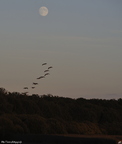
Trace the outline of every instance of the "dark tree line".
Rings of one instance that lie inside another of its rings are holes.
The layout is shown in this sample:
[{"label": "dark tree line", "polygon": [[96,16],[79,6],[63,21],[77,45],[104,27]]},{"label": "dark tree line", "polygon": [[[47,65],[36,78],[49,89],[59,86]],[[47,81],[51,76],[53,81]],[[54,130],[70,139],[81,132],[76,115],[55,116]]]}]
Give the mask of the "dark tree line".
[{"label": "dark tree line", "polygon": [[22,134],[26,133],[31,134],[29,133],[38,134],[93,134],[99,134],[118,135],[122,135],[122,99],[115,100],[115,99],[108,100],[102,99],[86,99],[82,98],[74,99],[50,95],[44,95],[40,96],[38,95],[34,95],[28,96],[30,95],[23,94],[16,92],[11,93],[0,87],[0,135],[5,136],[11,133]]}]

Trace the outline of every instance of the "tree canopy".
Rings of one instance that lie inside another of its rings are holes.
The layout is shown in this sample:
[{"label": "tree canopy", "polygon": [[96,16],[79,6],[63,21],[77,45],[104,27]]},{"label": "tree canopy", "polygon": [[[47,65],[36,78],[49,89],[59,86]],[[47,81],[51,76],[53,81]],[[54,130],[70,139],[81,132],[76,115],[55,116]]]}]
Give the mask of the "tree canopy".
[{"label": "tree canopy", "polygon": [[16,133],[20,134],[22,133],[45,134],[95,134],[122,135],[122,99],[115,100],[115,99],[108,100],[104,99],[86,99],[82,98],[74,99],[64,97],[54,96],[50,94],[46,95],[39,96],[34,94],[30,96],[26,94],[22,94],[17,92],[7,92],[4,88],[0,88],[0,135],[4,136],[10,133]]}]

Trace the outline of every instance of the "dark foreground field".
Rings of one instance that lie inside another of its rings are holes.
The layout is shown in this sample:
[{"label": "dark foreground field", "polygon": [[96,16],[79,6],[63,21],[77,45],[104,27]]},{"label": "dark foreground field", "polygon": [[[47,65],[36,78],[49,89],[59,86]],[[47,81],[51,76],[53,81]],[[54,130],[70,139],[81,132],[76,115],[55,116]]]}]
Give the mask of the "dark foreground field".
[{"label": "dark foreground field", "polygon": [[22,144],[20,143],[25,144],[117,144],[118,142],[122,137],[122,136],[91,136],[75,135],[37,135],[39,134],[34,135],[30,134],[25,134],[27,135],[14,135],[10,136],[7,138],[1,139],[1,143],[13,143]]}]

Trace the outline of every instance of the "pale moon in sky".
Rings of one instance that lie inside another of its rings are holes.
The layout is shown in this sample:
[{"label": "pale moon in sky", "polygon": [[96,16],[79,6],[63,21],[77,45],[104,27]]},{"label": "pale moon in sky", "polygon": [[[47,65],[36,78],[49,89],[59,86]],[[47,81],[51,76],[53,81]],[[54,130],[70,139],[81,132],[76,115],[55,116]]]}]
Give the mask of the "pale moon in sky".
[{"label": "pale moon in sky", "polygon": [[48,9],[47,8],[43,6],[44,7],[40,7],[39,12],[40,15],[42,16],[46,16],[48,13]]}]

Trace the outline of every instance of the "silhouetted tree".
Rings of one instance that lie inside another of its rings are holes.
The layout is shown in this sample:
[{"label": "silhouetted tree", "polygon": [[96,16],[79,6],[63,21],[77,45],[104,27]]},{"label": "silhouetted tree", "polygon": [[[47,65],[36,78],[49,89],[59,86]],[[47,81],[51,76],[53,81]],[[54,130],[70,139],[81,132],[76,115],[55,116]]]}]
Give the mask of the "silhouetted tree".
[{"label": "silhouetted tree", "polygon": [[67,133],[74,134],[110,134],[117,135],[122,134],[122,99],[114,100],[115,99],[110,100],[100,99],[86,99],[82,98],[74,99],[62,97],[54,96],[50,94],[41,96],[34,94],[31,96],[23,94],[16,92],[7,92],[4,88],[0,88],[0,132],[1,136],[9,135],[11,133],[29,133],[52,134],[69,134]]}]

